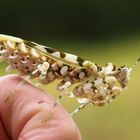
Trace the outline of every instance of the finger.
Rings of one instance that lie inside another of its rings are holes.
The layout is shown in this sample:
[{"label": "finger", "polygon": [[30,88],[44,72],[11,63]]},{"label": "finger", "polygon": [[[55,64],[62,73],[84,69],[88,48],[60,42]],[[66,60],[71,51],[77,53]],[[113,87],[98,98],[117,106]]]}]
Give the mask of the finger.
[{"label": "finger", "polygon": [[6,132],[0,119],[0,140],[8,140],[8,138],[6,134]]},{"label": "finger", "polygon": [[[17,86],[22,79],[20,77],[13,75],[9,76],[8,76],[0,78],[0,87],[1,91],[0,96],[0,109],[1,117],[3,121],[3,123],[9,136],[15,140],[17,139],[22,140],[47,140],[80,140],[80,134],[78,129],[66,110],[60,105],[57,106],[55,111],[51,117],[49,117],[52,107],[54,103],[54,100],[50,95],[46,94],[41,90],[35,87],[28,83],[26,83],[19,88],[17,90],[15,94],[11,93]],[[43,123],[43,121],[44,120],[47,122]]]}]

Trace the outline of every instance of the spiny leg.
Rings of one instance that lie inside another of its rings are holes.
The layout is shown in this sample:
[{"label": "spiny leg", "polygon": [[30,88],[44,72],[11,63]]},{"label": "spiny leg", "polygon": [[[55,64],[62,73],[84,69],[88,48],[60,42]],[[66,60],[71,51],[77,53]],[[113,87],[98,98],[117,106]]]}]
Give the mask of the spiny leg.
[{"label": "spiny leg", "polygon": [[72,112],[70,114],[72,117],[74,115],[84,108],[86,108],[84,107],[90,103],[92,102],[90,101],[88,101],[82,104]]},{"label": "spiny leg", "polygon": [[58,86],[58,90],[62,91],[61,92],[61,93],[56,100],[53,106],[54,109],[60,101],[64,95],[68,95],[68,91],[66,90],[73,84],[71,82],[67,81],[68,82],[64,81],[61,81]]},{"label": "spiny leg", "polygon": [[50,113],[49,112],[49,116],[46,118],[44,119],[46,120],[42,120],[42,123],[46,123],[52,116],[54,112],[56,107],[64,95],[64,92],[62,92],[56,100],[55,103],[54,103]]},{"label": "spiny leg", "polygon": [[58,97],[55,101],[49,114],[48,117],[43,120],[42,121],[43,125],[44,124],[51,118],[54,113],[56,107],[64,95],[66,95],[66,92],[64,90]]},{"label": "spiny leg", "polygon": [[[46,123],[52,116],[54,112],[56,107],[62,98],[63,96],[68,94],[67,89],[71,86],[71,82],[61,81],[60,84],[62,88],[63,86],[63,89],[61,89],[61,93],[56,100],[53,105],[51,111],[49,115],[46,119],[42,121],[42,123]],[[60,91],[59,87],[58,88]],[[63,83],[63,84],[62,85],[62,83]]]},{"label": "spiny leg", "polygon": [[45,119],[41,121],[41,123],[46,124],[47,121],[51,118],[55,111],[55,109],[64,95],[66,95],[65,92],[62,92],[55,101],[49,114],[47,117],[46,119],[45,117]]},{"label": "spiny leg", "polygon": [[138,63],[140,63],[140,57],[139,57],[132,67],[133,68],[135,68]]},{"label": "spiny leg", "polygon": [[[48,116],[48,117],[43,120],[42,119],[42,123],[44,123],[45,124],[52,116],[54,112],[56,107],[64,95],[69,95],[67,91],[67,89],[71,86],[71,82],[61,81],[60,84],[64,83],[62,84],[64,85],[60,85],[66,88],[63,88],[63,91],[61,88],[61,93],[55,101],[52,107],[51,111]],[[60,90],[60,89],[59,88],[59,90]]]},{"label": "spiny leg", "polygon": [[53,109],[55,109],[55,108],[58,104],[62,98],[65,94],[65,92],[63,90],[62,92],[58,97],[55,102],[53,106]]}]

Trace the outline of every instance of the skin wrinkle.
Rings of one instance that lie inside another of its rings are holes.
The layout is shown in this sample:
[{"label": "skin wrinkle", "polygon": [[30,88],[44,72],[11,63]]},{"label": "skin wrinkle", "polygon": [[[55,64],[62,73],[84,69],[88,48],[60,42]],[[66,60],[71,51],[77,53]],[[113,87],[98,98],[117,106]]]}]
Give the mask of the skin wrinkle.
[{"label": "skin wrinkle", "polygon": [[[7,111],[9,110],[6,110],[2,112],[1,110],[2,114],[1,117],[3,124],[4,127],[7,135],[11,138],[11,125],[9,125],[10,123],[10,118],[9,114],[11,114]],[[7,114],[4,113],[7,112]]]},{"label": "skin wrinkle", "polygon": [[[44,113],[44,115],[45,114],[43,118],[42,118],[43,114],[43,113],[41,113],[40,114],[41,118],[38,117],[39,116],[39,112],[37,115],[36,113],[36,117],[35,115],[29,122],[28,120],[28,123],[26,123],[25,127],[28,126],[28,128],[25,132],[24,130],[24,133],[27,133],[32,130],[28,125],[29,124],[30,126],[30,122],[31,123],[34,124],[33,127],[35,129],[39,128],[41,126],[37,126],[36,124],[39,119],[39,123],[38,121],[39,125],[43,125],[42,126],[42,128],[46,129],[47,127],[47,130],[53,127],[57,127],[58,126],[56,125],[58,121],[60,123],[61,120],[66,118],[57,117],[57,120],[56,117],[57,113],[55,116],[55,112],[53,115],[50,119],[52,120],[49,120],[45,123],[41,124],[41,120],[40,122],[41,119],[43,120],[44,117],[46,119],[49,113]],[[37,118],[37,122],[36,120],[34,121],[33,122],[33,123],[32,122],[33,118],[34,119]],[[60,126],[60,124],[58,124],[59,128]],[[42,114],[42,117],[41,115]]]},{"label": "skin wrinkle", "polygon": [[[20,111],[20,115],[18,117],[19,120],[22,119],[22,124],[20,121],[20,125],[17,125],[18,128],[14,129],[16,128],[13,129],[16,131],[12,132],[12,133],[14,137],[15,140],[19,134],[21,130],[21,128],[23,129],[27,122],[31,120],[34,116],[43,110],[43,108],[47,108],[47,105],[44,106],[46,107],[37,104],[36,100],[38,100],[37,96],[36,98],[35,96],[32,101],[29,102],[28,95],[28,92],[27,94],[23,92],[21,94],[20,91],[21,91],[23,91],[22,88],[18,91],[19,95],[25,94],[24,95],[26,94],[27,96],[24,96],[24,97],[22,101],[18,100],[20,99],[17,95],[17,98],[15,102],[14,101],[13,109],[14,107],[13,111],[12,119],[13,121],[11,122],[15,122],[14,119],[14,117],[13,117],[15,114],[14,112],[18,112],[19,109]],[[15,119],[18,123],[17,118],[15,118]],[[47,114],[49,113],[48,111]],[[25,84],[24,86],[26,86]],[[49,110],[48,108],[47,110]],[[17,133],[18,131],[18,135]],[[16,136],[15,134],[16,132]]]},{"label": "skin wrinkle", "polygon": [[[26,113],[26,117],[25,120],[23,116],[22,121],[21,123],[20,121],[20,125],[17,125],[16,129],[17,128],[15,133],[13,132],[12,131],[13,137],[12,135],[13,139],[17,140],[15,139],[17,139],[19,135],[22,130],[23,128],[24,130],[24,127],[29,120],[40,111],[37,112],[36,110],[35,112],[33,112],[27,115]],[[13,130],[16,128],[11,129]],[[14,125],[13,126],[14,128]]]},{"label": "skin wrinkle", "polygon": [[[20,78],[15,79],[15,82],[12,82],[12,79],[7,79],[7,76],[6,78],[2,77],[1,76],[0,85],[1,86],[3,87],[0,87],[1,90],[0,95],[0,99],[4,99],[2,100],[0,100],[0,108],[1,118],[3,122],[4,127],[5,125],[5,129],[7,132],[7,134],[10,138],[11,136],[11,125],[8,124],[11,124],[10,121],[11,118],[10,118],[12,110],[12,103],[13,97],[11,101],[11,97],[10,100],[7,102],[5,102],[5,100],[9,95],[10,97],[11,91],[15,90],[14,89],[14,84],[17,84],[18,83],[18,79]],[[6,88],[6,84],[8,85]],[[3,84],[4,82],[4,86]],[[4,115],[5,114],[7,115]]]},{"label": "skin wrinkle", "polygon": [[[41,110],[39,108],[33,109],[32,108],[28,110],[28,112],[25,110],[27,108],[28,109],[28,105],[31,103],[26,104],[26,105],[24,104],[26,99],[26,97],[23,97],[22,101],[18,100],[20,99],[18,97],[17,99],[14,103],[13,108],[13,112],[11,116],[12,121],[16,113],[14,112],[17,112],[19,110],[21,111],[18,117],[19,118],[15,118],[17,122],[22,118],[22,122],[20,122],[20,125],[17,125],[16,130],[16,134],[15,133],[15,132],[12,132],[12,133],[15,138],[15,140],[18,136],[18,134],[19,134],[21,130],[27,122],[31,118]],[[15,128],[13,129],[11,130],[15,130]],[[23,113],[24,111],[24,115]],[[17,136],[16,136],[14,135],[17,135]]]},{"label": "skin wrinkle", "polygon": [[[57,127],[54,128],[47,129],[47,130],[46,132],[44,128],[44,132],[42,129],[37,129],[33,131],[35,132],[31,131],[29,132],[24,135],[21,136],[24,137],[26,139],[30,139],[31,137],[31,140],[35,138],[35,140],[39,140],[35,137],[43,137],[41,136],[46,135],[48,139],[48,140],[55,139],[53,138],[52,137],[52,132],[56,132],[55,133],[57,139],[54,140],[61,140],[61,137],[63,137],[63,128],[61,131],[61,129],[57,129]],[[71,134],[69,132],[69,135],[64,136],[67,137],[63,140],[72,140],[74,139],[70,138]],[[70,128],[68,127],[67,131],[72,132]],[[42,135],[36,135],[40,133],[41,133],[42,131]],[[63,127],[66,131],[66,128],[64,126]],[[58,128],[60,128],[60,126],[58,126]]]},{"label": "skin wrinkle", "polygon": [[8,133],[6,131],[5,126],[4,126],[2,121],[0,116],[0,140],[4,140],[2,139],[7,140],[11,139],[10,138],[8,135]]},{"label": "skin wrinkle", "polygon": [[[43,109],[42,108],[37,106],[33,106],[33,108],[31,107],[30,109],[30,105],[27,105],[28,108],[26,110],[26,106],[24,109],[20,114],[20,116],[18,116],[19,119],[22,118],[22,122],[20,122],[20,125],[17,125],[20,129],[17,128],[16,130],[16,134],[13,134],[15,138],[16,139],[19,134],[22,130],[23,128],[24,130],[24,128],[28,123],[30,121],[38,114],[42,112]],[[26,112],[23,116],[22,112]],[[36,128],[39,128],[40,127],[39,124]],[[39,123],[41,124],[41,120]],[[48,112],[45,113],[48,114]],[[28,128],[29,129],[29,125]],[[35,127],[33,128],[35,129]],[[29,131],[31,130],[27,130]],[[18,131],[18,135],[17,133]]]},{"label": "skin wrinkle", "polygon": [[[8,133],[13,136],[13,140],[81,140],[80,134],[78,129],[66,110],[60,105],[57,106],[53,115],[45,122],[47,123],[42,123],[42,120],[47,118],[48,115],[51,110],[54,103],[54,99],[50,95],[46,94],[41,90],[27,83],[26,83],[19,88],[17,92],[18,94],[13,98],[5,104],[2,100],[3,99],[9,95],[9,91],[17,86],[21,80],[22,79],[17,76],[13,75],[12,76],[8,76],[0,78],[0,87],[2,84],[2,82],[7,83],[9,85],[8,89],[3,90],[0,94],[0,113],[2,114],[2,118],[5,124],[7,130],[8,127]],[[9,113],[10,117],[4,117],[7,116],[7,112]],[[10,86],[11,89],[9,89]],[[3,87],[5,86],[4,84]]]}]

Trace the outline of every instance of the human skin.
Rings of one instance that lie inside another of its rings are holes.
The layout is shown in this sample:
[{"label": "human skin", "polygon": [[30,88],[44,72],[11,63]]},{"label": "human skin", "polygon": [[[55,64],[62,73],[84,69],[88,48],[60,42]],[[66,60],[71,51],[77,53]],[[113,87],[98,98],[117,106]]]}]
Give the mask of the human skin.
[{"label": "human skin", "polygon": [[47,94],[39,88],[33,86],[27,82],[26,82],[19,87],[15,92],[13,92],[22,79],[22,78],[16,75],[9,75],[0,78],[0,140],[81,140],[81,136],[79,130],[69,114],[64,108],[62,105],[57,105],[54,112],[50,115],[52,111],[52,107],[55,101],[53,97],[47,93]]}]

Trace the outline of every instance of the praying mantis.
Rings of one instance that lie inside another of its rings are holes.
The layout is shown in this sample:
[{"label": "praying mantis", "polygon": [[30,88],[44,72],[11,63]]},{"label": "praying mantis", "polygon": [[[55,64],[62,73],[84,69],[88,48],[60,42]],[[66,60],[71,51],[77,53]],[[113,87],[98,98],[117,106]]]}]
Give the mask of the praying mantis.
[{"label": "praying mantis", "polygon": [[[99,106],[103,106],[109,103],[114,99],[120,95],[122,90],[127,88],[127,83],[129,79],[129,76],[133,68],[139,63],[140,59],[138,59],[134,65],[130,68],[126,67],[125,65],[118,68],[113,64],[109,63],[102,67],[97,65],[97,64],[72,54],[61,52],[52,48],[38,44],[34,42],[15,37],[7,35],[0,34],[0,60],[8,62],[9,66],[6,69],[6,71],[10,71],[14,69],[18,70],[22,76],[26,76],[33,79],[37,79],[39,83],[46,85],[52,82],[57,79],[61,81],[55,86],[61,93],[58,98],[54,104],[53,108],[55,108],[61,99],[65,95],[71,95],[77,98],[77,100],[80,104],[80,106],[74,110],[71,114],[72,116],[89,104],[91,104]],[[75,84],[77,85],[73,89],[72,94],[68,93],[68,89]],[[18,89],[23,82],[22,80],[18,85]]]}]

